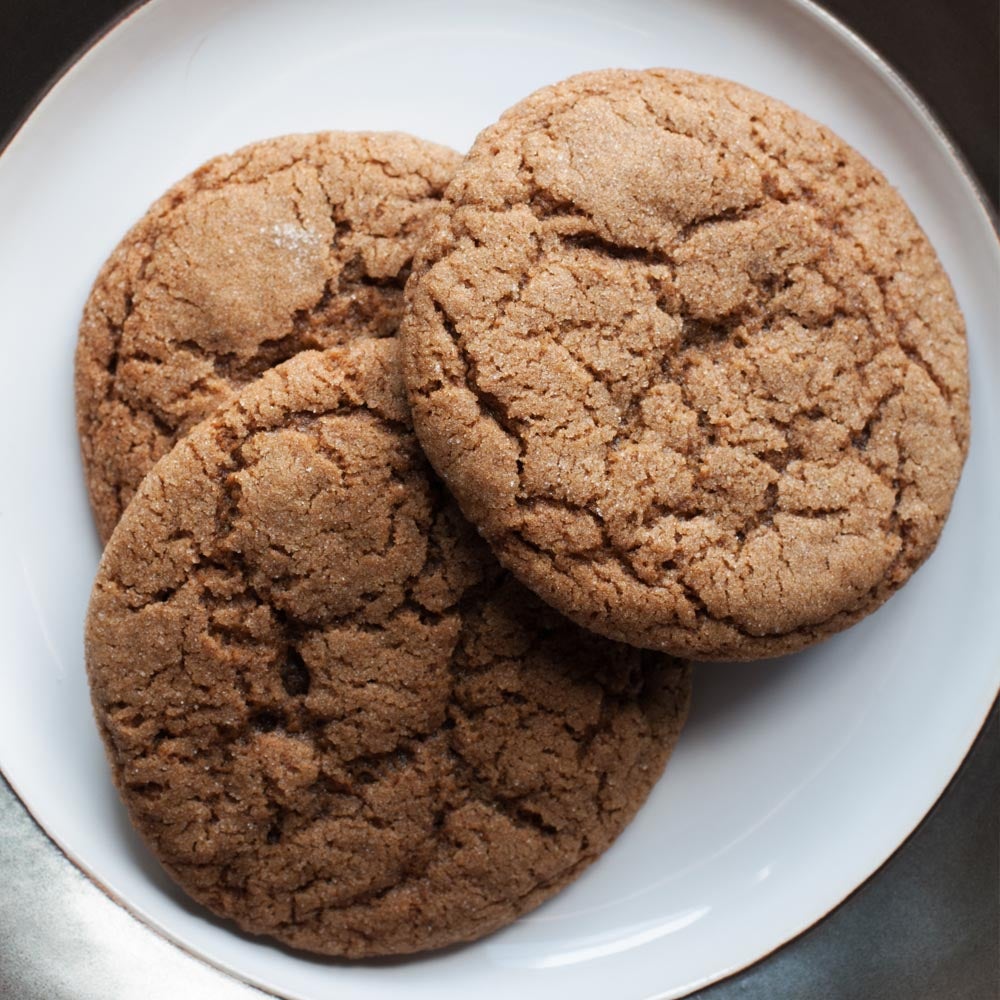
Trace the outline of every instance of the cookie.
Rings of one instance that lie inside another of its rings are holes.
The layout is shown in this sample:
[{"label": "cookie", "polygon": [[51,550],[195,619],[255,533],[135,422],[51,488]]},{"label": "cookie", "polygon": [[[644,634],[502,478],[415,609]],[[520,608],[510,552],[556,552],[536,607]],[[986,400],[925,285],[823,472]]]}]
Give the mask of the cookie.
[{"label": "cookie", "polygon": [[107,538],[145,473],[184,433],[264,371],[303,350],[325,348],[362,336],[384,336],[396,333],[402,306],[402,292],[423,223],[434,208],[460,157],[450,150],[403,134],[327,133],[278,137],[212,160],[170,189],[127,234],[103,266],[84,309],[76,356],[77,420],[89,493],[102,542]]},{"label": "cookie", "polygon": [[796,651],[857,621],[885,601],[931,553],[947,515],[967,449],[969,426],[967,362],[963,320],[945,273],[907,206],[877,170],[826,128],[771,98],[725,81],[682,71],[606,71],[580,75],[531,95],[479,136],[447,192],[448,213],[433,224],[407,286],[409,314],[401,329],[405,374],[416,432],[434,466],[504,565],[553,606],[588,628],[619,640],[702,659],[749,659]]},{"label": "cookie", "polygon": [[196,899],[249,932],[270,935],[294,947],[353,957],[410,952],[478,938],[534,907],[574,878],[608,846],[643,802],[672,750],[688,708],[687,668],[662,656],[594,637],[554,613],[501,569],[430,472],[411,430],[393,340],[361,340],[323,354],[305,353],[272,370],[183,439],[149,474],[115,530],[101,561],[87,620],[86,653],[93,703],[119,790],[137,829],[173,877]]}]

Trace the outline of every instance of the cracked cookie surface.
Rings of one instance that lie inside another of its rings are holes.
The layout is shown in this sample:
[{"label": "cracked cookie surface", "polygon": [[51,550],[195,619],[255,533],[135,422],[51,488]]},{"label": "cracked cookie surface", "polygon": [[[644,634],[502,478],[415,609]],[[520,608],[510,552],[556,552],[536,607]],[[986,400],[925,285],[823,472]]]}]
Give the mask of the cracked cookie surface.
[{"label": "cracked cookie surface", "polygon": [[196,899],[251,932],[269,934],[294,947],[353,957],[409,952],[481,937],[541,903],[597,857],[631,819],[660,774],[685,719],[690,694],[688,669],[670,658],[596,638],[553,612],[501,568],[430,471],[411,431],[394,338],[301,355],[271,371],[188,435],[147,476],[104,551],[87,618],[86,654],[93,704],[117,785],[137,829],[173,877]]},{"label": "cracked cookie surface", "polygon": [[101,270],[83,312],[76,358],[77,420],[88,487],[101,538],[105,542],[143,476],[174,441],[265,370],[305,349],[324,349],[357,337],[395,335],[402,309],[403,289],[420,233],[460,158],[455,152],[401,133],[327,133],[269,139],[210,161],[171,188],[126,235]]},{"label": "cracked cookie surface", "polygon": [[409,311],[401,329],[404,370],[416,431],[433,465],[506,566],[553,606],[588,628],[613,638],[692,657],[748,659],[794,651],[850,625],[880,605],[931,552],[947,515],[967,449],[969,427],[967,359],[963,321],[946,275],[909,209],[876,169],[824,127],[771,98],[725,81],[682,71],[606,71],[580,75],[531,95],[480,135],[447,192],[448,212],[431,225],[407,287]]}]

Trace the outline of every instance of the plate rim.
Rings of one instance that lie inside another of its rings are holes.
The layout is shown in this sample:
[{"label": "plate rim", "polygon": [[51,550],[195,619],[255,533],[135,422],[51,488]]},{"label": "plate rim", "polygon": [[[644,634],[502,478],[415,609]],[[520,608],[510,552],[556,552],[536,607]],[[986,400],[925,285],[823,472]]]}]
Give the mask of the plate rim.
[{"label": "plate rim", "polygon": [[[920,119],[943,152],[958,167],[995,242],[1000,250],[1000,206],[994,206],[960,146],[904,75],[874,46],[832,12],[814,0],[778,0],[784,7],[803,14],[854,52],[876,72]],[[947,779],[916,823],[881,862],[834,904],[763,953],[746,962],[683,988],[683,994],[670,990],[645,995],[641,1000],[681,1000],[747,972],[790,946],[852,900],[886,869],[926,825],[954,784],[974,748],[986,737],[986,730],[994,713],[1000,710],[1000,678],[993,694],[967,740],[963,736],[964,750]],[[141,907],[131,903],[100,881],[62,840],[48,830],[31,808],[19,788],[0,762],[0,774],[38,830],[87,881],[151,932],[191,958],[257,991],[272,990],[275,997],[287,996],[271,985],[263,986],[222,961],[208,958],[162,927]],[[49,96],[65,85],[81,62],[111,34],[144,9],[165,0],[130,0],[67,58],[32,95],[8,129],[0,135],[0,161],[19,140],[24,129]]]}]

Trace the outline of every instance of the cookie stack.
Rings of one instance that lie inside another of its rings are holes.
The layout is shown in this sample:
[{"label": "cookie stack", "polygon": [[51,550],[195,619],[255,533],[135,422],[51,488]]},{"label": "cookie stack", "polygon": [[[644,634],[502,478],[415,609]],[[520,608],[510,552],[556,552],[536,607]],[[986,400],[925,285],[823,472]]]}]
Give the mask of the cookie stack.
[{"label": "cookie stack", "polygon": [[690,669],[678,659],[749,659],[799,650],[857,621],[883,603],[933,550],[968,448],[967,362],[962,318],[941,265],[904,203],[876,170],[829,131],[780,103],[735,84],[679,71],[586,73],[535,93],[483,131],[466,157],[405,135],[327,133],[270,140],[209,162],[158,200],[103,266],[85,310],[77,352],[77,411],[87,482],[104,549],[87,619],[86,654],[94,706],[118,788],[136,827],[167,869],[192,897],[242,927],[315,952],[354,957],[407,953],[475,939],[511,921],[569,883],[610,844],[642,804],[675,745],[690,703]]}]

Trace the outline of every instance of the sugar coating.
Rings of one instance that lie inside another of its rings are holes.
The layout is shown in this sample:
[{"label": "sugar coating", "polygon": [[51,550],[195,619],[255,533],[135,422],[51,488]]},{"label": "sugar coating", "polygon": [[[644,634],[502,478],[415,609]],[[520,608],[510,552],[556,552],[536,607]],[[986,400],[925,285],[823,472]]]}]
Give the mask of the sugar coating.
[{"label": "sugar coating", "polygon": [[966,343],[963,322],[947,277],[908,208],[876,169],[824,127],[784,105],[736,84],[683,71],[609,71],[577,76],[528,97],[480,135],[447,192],[449,210],[427,235],[406,292],[410,311],[403,325],[404,370],[417,433],[434,466],[505,565],[544,599],[581,624],[619,640],[699,658],[752,658],[794,651],[849,625],[880,605],[931,552],[944,522],[966,453],[969,427]]},{"label": "sugar coating", "polygon": [[76,358],[77,419],[88,485],[101,539],[105,542],[144,474],[184,433],[264,371],[303,350],[324,348],[361,336],[387,336],[397,332],[404,286],[422,225],[438,201],[460,157],[451,150],[399,133],[329,133],[268,139],[210,161],[169,190],[126,235],[100,271],[83,313]]},{"label": "sugar coating", "polygon": [[502,570],[431,474],[411,430],[393,339],[360,341],[322,354],[307,351],[266,374],[181,441],[147,476],[105,549],[89,608],[85,652],[93,702],[117,785],[135,826],[173,877],[196,899],[249,931],[317,952],[355,957],[409,952],[479,938],[542,902],[594,860],[628,823],[661,773],[688,711],[689,674],[678,662],[593,636],[554,613]]}]

